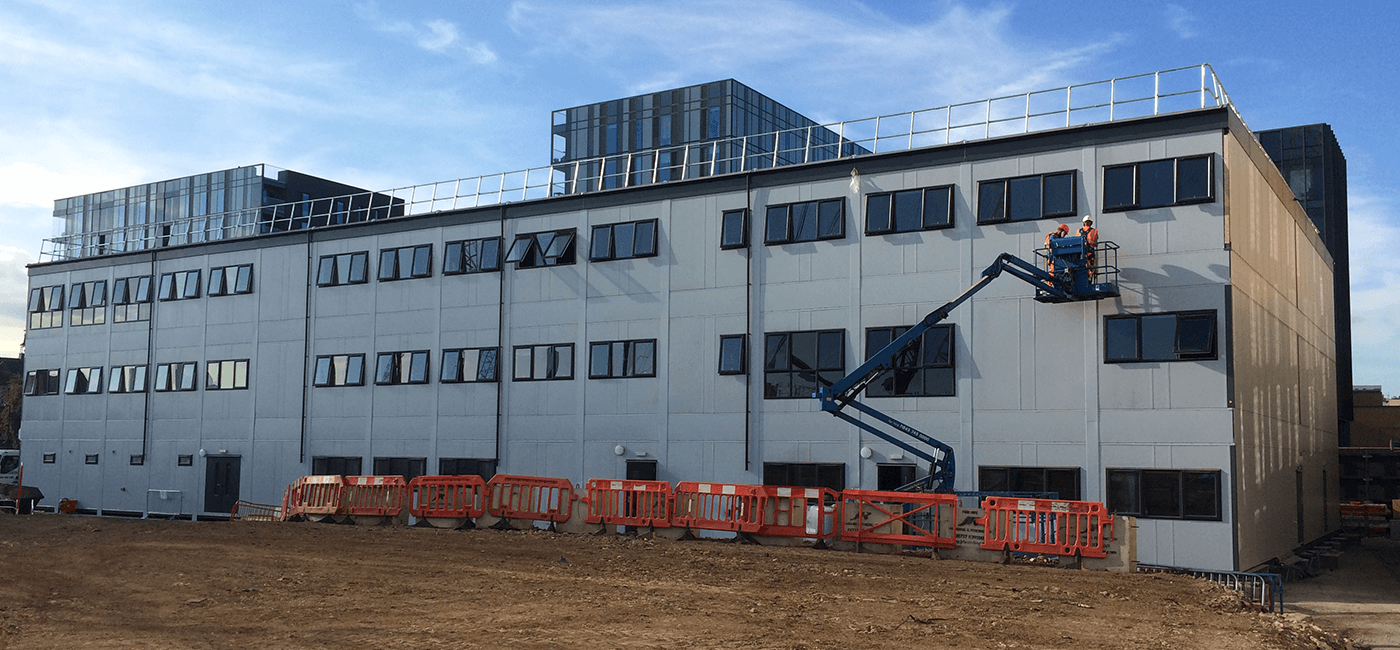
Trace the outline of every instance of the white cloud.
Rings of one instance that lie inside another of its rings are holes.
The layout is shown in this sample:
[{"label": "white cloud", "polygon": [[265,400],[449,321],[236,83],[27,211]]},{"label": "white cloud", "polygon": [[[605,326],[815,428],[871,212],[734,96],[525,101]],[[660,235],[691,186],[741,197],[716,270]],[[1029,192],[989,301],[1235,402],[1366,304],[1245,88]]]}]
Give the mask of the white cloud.
[{"label": "white cloud", "polygon": [[461,36],[461,28],[457,23],[441,18],[427,21],[420,24],[401,20],[392,20],[385,18],[374,4],[366,3],[356,7],[356,14],[379,30],[401,36],[420,48],[441,54],[458,55],[473,63],[482,65],[496,62],[498,57],[494,50],[486,43],[469,41]]},{"label": "white cloud", "polygon": [[1162,10],[1168,27],[1183,39],[1189,39],[1196,36],[1196,25],[1198,18],[1192,11],[1180,5],[1172,3],[1164,6]]},{"label": "white cloud", "polygon": [[26,266],[34,261],[27,251],[10,246],[0,245],[0,356],[12,357],[17,356],[23,339],[28,281]]}]

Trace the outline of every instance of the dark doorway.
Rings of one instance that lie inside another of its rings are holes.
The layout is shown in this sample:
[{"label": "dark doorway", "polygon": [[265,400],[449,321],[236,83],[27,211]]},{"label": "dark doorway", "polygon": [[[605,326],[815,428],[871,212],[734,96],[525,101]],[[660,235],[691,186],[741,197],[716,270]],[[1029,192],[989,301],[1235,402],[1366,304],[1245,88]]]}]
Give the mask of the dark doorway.
[{"label": "dark doorway", "polygon": [[910,464],[877,464],[877,490],[884,491],[894,491],[915,481],[915,466]]},{"label": "dark doorway", "polygon": [[204,512],[210,513],[230,514],[239,498],[240,476],[240,456],[211,456],[206,458],[206,476]]},{"label": "dark doorway", "polygon": [[626,460],[626,480],[653,481],[657,480],[657,471],[658,463],[654,460]]}]

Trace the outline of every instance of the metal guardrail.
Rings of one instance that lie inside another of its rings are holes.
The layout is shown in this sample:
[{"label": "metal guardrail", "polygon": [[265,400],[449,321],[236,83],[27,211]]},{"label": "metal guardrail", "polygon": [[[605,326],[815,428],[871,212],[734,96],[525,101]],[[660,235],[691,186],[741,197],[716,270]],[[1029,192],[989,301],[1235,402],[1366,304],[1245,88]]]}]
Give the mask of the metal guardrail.
[{"label": "metal guardrail", "polygon": [[1138,571],[1146,573],[1172,573],[1207,579],[1239,592],[1251,601],[1272,612],[1283,613],[1282,577],[1276,574],[1268,574],[1228,571],[1221,571],[1154,565],[1138,564]]},{"label": "metal guardrail", "polygon": [[287,203],[45,239],[39,261],[56,261],[387,218],[418,215],[573,194],[667,182],[931,146],[1184,111],[1231,103],[1209,63],[1125,77],[869,118],[574,161],[556,161],[550,166],[437,182],[382,191]]}]

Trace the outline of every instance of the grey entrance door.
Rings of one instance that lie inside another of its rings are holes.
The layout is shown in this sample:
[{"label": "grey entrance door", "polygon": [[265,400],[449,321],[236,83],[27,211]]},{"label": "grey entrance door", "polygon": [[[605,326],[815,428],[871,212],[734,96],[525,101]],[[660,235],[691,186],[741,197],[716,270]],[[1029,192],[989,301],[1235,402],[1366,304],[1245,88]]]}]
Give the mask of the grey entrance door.
[{"label": "grey entrance door", "polygon": [[209,513],[230,514],[239,497],[240,456],[211,456],[206,458],[206,474],[204,511]]}]

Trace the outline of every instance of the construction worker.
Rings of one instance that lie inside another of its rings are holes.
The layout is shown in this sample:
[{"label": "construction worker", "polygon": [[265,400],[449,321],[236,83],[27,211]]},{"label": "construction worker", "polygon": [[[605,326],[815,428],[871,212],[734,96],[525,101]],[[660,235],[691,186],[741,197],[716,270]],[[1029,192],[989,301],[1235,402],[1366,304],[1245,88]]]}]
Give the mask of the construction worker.
[{"label": "construction worker", "polygon": [[1082,225],[1077,234],[1082,237],[1084,241],[1085,253],[1084,257],[1085,265],[1088,270],[1089,276],[1092,280],[1095,274],[1095,262],[1096,260],[1095,251],[1098,240],[1098,233],[1096,229],[1093,225],[1093,219],[1088,214],[1082,217]]},{"label": "construction worker", "polygon": [[1069,227],[1065,224],[1060,224],[1057,228],[1046,235],[1045,242],[1047,265],[1046,270],[1053,278],[1055,274],[1055,268],[1054,257],[1052,254],[1052,240],[1069,235]]}]

